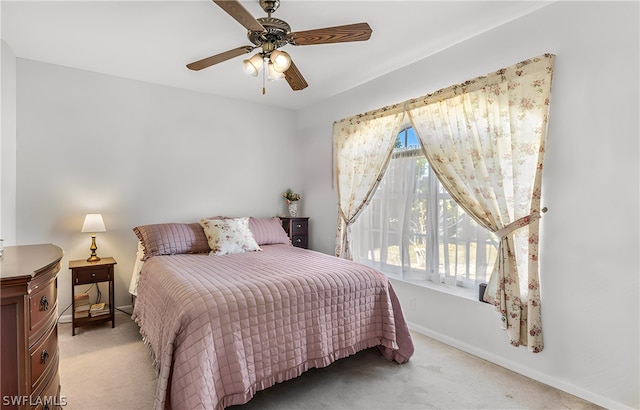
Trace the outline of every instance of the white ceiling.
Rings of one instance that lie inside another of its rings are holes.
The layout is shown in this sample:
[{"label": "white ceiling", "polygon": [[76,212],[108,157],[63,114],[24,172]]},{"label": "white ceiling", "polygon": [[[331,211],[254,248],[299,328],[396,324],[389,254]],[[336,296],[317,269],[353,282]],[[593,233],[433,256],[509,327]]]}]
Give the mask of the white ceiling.
[{"label": "white ceiling", "polygon": [[[288,22],[293,32],[368,21],[373,31],[370,41],[338,44],[303,46],[285,46],[310,86],[306,89],[293,92],[285,81],[268,82],[266,95],[261,95],[262,79],[246,75],[240,64],[245,57],[238,57],[197,72],[186,69],[185,64],[240,46],[250,45],[244,28],[210,0],[152,1],[30,1],[1,1],[2,36],[17,57],[176,87],[293,109],[310,105],[428,56],[452,45],[549,4],[538,1],[337,1],[281,0],[280,8],[272,15]],[[265,16],[257,0],[242,3],[256,18]]]}]

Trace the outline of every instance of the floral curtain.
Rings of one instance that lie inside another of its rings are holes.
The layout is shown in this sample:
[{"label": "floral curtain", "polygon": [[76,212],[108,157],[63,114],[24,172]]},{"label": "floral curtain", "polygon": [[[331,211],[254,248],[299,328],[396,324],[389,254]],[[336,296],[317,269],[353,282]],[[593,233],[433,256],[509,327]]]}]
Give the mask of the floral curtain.
[{"label": "floral curtain", "polygon": [[500,238],[498,258],[484,300],[494,304],[501,313],[503,324],[513,346],[525,345],[535,353],[543,349],[538,266],[538,240],[540,209],[541,178],[554,55],[544,55],[520,63],[487,76],[478,78],[407,103],[407,113],[422,143],[425,154],[441,182],[456,201],[481,224],[497,234]]},{"label": "floral curtain", "polygon": [[338,225],[335,254],[340,257],[351,259],[350,242],[350,226],[356,219],[361,211],[366,205],[383,175],[393,149],[395,141],[404,113],[401,107],[394,106],[386,109],[368,113],[334,123],[333,129],[334,147],[334,162],[338,195]]},{"label": "floral curtain", "polygon": [[503,324],[514,346],[526,345],[533,353],[543,350],[538,262],[538,240],[541,194],[541,181],[552,75],[555,55],[545,54],[482,77],[395,105],[334,123],[334,157],[337,170],[339,214],[336,255],[350,257],[348,227],[367,203],[387,164],[403,113],[407,112],[420,138],[425,155],[444,186],[460,206],[480,224],[493,231],[500,237],[499,255],[485,295],[485,300],[495,305],[501,314]]}]

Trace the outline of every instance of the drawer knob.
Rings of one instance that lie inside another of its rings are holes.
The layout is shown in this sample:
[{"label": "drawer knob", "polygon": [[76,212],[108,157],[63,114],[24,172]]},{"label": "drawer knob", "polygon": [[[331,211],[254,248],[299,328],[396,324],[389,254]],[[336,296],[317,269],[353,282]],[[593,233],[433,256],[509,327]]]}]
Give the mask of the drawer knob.
[{"label": "drawer knob", "polygon": [[96,273],[92,273],[91,276],[94,277],[96,276]]},{"label": "drawer knob", "polygon": [[48,309],[49,303],[46,297],[47,296],[42,296],[42,297],[40,300],[40,310],[42,310],[47,311]]},{"label": "drawer knob", "polygon": [[296,227],[298,228],[302,228],[302,225],[301,224],[297,224]]},{"label": "drawer knob", "polygon": [[49,358],[49,354],[46,349],[44,349],[41,354],[41,362],[42,364],[46,364]]},{"label": "drawer knob", "polygon": [[297,243],[301,243],[302,241],[299,237],[296,241]]}]

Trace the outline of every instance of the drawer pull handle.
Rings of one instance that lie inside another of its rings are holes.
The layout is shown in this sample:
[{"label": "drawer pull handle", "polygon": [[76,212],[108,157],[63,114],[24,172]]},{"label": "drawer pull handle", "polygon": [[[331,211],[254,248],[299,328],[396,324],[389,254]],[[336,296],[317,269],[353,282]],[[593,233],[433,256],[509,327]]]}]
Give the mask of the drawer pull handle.
[{"label": "drawer pull handle", "polygon": [[298,228],[302,228],[302,225],[301,224],[297,224],[296,227]]},{"label": "drawer pull handle", "polygon": [[302,241],[299,237],[296,241],[297,243],[301,243]]},{"label": "drawer pull handle", "polygon": [[41,354],[41,362],[42,364],[46,364],[49,358],[49,354],[46,349],[44,349]]},{"label": "drawer pull handle", "polygon": [[41,300],[40,301],[40,308],[41,312],[42,310],[47,311],[48,309],[49,303],[46,297],[47,296],[42,296]]}]

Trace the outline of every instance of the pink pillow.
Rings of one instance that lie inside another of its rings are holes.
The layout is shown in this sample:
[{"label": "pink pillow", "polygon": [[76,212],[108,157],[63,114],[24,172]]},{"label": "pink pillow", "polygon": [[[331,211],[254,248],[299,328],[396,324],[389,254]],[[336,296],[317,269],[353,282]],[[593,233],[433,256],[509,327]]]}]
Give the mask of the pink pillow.
[{"label": "pink pillow", "polygon": [[249,227],[253,234],[254,238],[259,245],[278,244],[285,244],[292,245],[289,237],[282,226],[281,220],[277,217],[269,218],[258,218],[250,217],[249,222]]},{"label": "pink pillow", "polygon": [[207,239],[201,226],[197,223],[188,224],[174,223],[164,223],[139,226],[132,229],[144,247],[144,256],[142,260],[145,260],[152,256],[191,253],[208,253],[210,250]]}]

